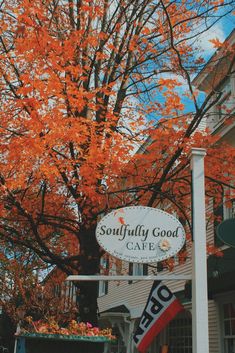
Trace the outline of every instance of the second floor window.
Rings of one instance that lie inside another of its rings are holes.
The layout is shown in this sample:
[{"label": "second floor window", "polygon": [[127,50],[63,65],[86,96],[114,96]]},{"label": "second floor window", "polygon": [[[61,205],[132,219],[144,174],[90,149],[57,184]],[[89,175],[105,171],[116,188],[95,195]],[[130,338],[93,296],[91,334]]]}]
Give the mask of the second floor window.
[{"label": "second floor window", "polygon": [[235,218],[235,199],[231,199],[227,205],[225,205],[224,210],[224,219],[228,219]]},{"label": "second floor window", "polygon": [[215,239],[215,245],[217,246],[221,246],[223,245],[222,241],[219,240],[216,235],[216,229],[219,224],[223,221],[227,219],[235,218],[235,199],[233,198],[226,199],[225,195],[222,192],[221,195],[219,203],[217,203],[216,208],[214,205],[214,213],[215,219],[214,219]]},{"label": "second floor window", "polygon": [[231,115],[231,114],[234,110],[235,109],[234,96],[233,96],[235,92],[231,92],[233,91],[232,86],[232,82],[230,81],[234,78],[229,77],[217,88],[217,92],[222,95],[216,107],[216,112],[217,116],[216,123],[219,124],[227,117]]}]

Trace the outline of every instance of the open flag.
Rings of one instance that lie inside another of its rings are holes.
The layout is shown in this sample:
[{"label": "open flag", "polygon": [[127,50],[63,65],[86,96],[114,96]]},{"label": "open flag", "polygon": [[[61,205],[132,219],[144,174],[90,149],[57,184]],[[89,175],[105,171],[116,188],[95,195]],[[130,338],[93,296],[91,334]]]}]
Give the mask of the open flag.
[{"label": "open flag", "polygon": [[143,311],[139,325],[134,335],[133,339],[138,351],[141,353],[146,353],[148,347],[151,343],[155,336],[157,336],[162,329],[175,317],[177,313],[184,309],[182,305],[172,292],[168,289],[169,288],[160,282],[162,281],[154,281],[144,311]]}]

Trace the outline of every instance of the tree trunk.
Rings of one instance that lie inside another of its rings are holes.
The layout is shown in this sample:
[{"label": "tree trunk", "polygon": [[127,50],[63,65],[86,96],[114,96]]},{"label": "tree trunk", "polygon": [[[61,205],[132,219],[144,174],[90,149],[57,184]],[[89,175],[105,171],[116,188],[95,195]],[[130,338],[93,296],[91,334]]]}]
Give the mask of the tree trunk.
[{"label": "tree trunk", "polygon": [[[83,228],[81,234],[80,250],[81,256],[81,260],[79,266],[79,274],[84,275],[94,275],[100,273],[100,248],[96,240],[95,233],[95,227],[91,227],[93,228],[87,229]],[[79,320],[83,322],[89,322],[94,326],[98,326],[98,307],[97,303],[98,291],[98,282],[94,281],[88,282],[84,281],[83,283],[82,281],[78,283],[78,294],[77,301],[79,308]]]},{"label": "tree trunk", "polygon": [[97,316],[98,312],[97,300],[98,294],[98,282],[83,282],[79,283],[79,293],[78,297],[79,315],[79,321],[83,322],[87,322],[89,323],[93,325],[91,326],[97,327],[98,325],[98,320]]}]

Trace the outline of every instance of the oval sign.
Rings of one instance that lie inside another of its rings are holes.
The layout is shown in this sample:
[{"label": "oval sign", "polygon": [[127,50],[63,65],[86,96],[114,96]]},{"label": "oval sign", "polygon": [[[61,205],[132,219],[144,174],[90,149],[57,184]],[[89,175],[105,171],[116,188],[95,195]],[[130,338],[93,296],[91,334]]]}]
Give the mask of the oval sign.
[{"label": "oval sign", "polygon": [[124,261],[140,263],[149,263],[161,261],[169,258],[178,253],[185,243],[185,232],[183,227],[177,218],[161,210],[149,207],[141,206],[130,206],[113,211],[103,217],[97,226],[96,231],[97,241],[104,250],[113,256]]},{"label": "oval sign", "polygon": [[235,247],[235,218],[230,218],[232,219],[228,219],[219,224],[216,230],[217,235],[220,240],[227,245],[234,247]]}]

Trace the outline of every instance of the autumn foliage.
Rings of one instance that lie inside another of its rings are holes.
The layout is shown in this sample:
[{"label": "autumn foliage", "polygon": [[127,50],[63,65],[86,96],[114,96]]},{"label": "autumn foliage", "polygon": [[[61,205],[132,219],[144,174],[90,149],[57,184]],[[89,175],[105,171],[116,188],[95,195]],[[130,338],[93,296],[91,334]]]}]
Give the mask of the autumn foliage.
[{"label": "autumn foliage", "polygon": [[[15,244],[22,251],[29,248],[41,262],[55,265],[67,274],[76,273],[97,273],[102,252],[95,240],[94,232],[97,221],[102,215],[115,208],[135,204],[162,207],[166,201],[189,225],[190,187],[189,153],[192,146],[207,148],[206,167],[208,196],[216,196],[220,188],[229,185],[234,173],[232,166],[235,151],[227,145],[218,144],[218,137],[212,136],[206,131],[198,130],[199,124],[219,98],[212,92],[200,102],[197,91],[192,84],[192,75],[201,70],[204,61],[199,58],[200,46],[195,45],[199,30],[203,32],[213,25],[213,15],[231,13],[234,1],[136,1],[85,0],[81,1],[27,0],[10,0],[0,4],[0,110],[1,114],[0,131],[1,140],[0,179],[0,236],[2,242]],[[96,303],[89,299],[83,307],[93,306],[86,313],[96,312]],[[226,47],[226,55],[234,63],[234,48]],[[84,299],[95,292],[86,289],[84,284]],[[215,39],[214,44],[221,46]],[[207,29],[202,23],[208,23]]]}]

